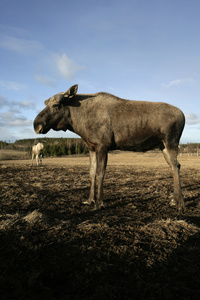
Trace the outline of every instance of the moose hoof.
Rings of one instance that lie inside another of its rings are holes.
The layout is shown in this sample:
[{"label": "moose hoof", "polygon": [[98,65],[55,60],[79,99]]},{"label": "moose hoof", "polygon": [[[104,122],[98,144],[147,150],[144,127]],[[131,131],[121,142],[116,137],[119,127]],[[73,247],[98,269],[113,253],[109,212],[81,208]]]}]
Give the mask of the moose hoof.
[{"label": "moose hoof", "polygon": [[92,205],[90,204],[95,203],[95,201],[94,200],[90,201],[92,200],[85,200],[87,201],[83,201],[82,204],[85,205]]},{"label": "moose hoof", "polygon": [[183,211],[183,213],[186,209],[185,205],[184,200],[180,203],[178,201],[178,205],[174,199],[173,198],[170,202],[170,206],[174,208],[176,208],[176,206],[179,212]]},{"label": "moose hoof", "polygon": [[184,201],[181,203],[179,203],[178,207],[178,211],[181,212],[185,213],[184,212],[186,211],[186,207]]},{"label": "moose hoof", "polygon": [[177,206],[175,205],[177,205],[175,200],[173,198],[170,202],[170,206],[175,207]]},{"label": "moose hoof", "polygon": [[82,204],[85,205],[90,205],[92,204],[88,201],[83,201]]},{"label": "moose hoof", "polygon": [[105,204],[95,204],[94,209],[95,210],[100,210],[105,208],[104,205]]}]

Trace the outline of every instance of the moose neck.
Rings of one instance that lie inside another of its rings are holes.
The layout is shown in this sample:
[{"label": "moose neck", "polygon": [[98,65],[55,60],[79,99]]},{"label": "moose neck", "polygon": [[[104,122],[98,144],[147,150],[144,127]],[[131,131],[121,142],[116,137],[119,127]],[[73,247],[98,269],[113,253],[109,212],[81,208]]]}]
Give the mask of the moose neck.
[{"label": "moose neck", "polygon": [[73,99],[73,104],[68,106],[67,106],[69,111],[66,113],[67,117],[68,128],[67,129],[77,134],[82,137],[84,137],[85,133],[85,126],[84,117],[86,114],[86,109],[87,103],[88,101],[86,97],[85,97],[84,101],[80,101],[79,97],[75,98],[77,99]]}]

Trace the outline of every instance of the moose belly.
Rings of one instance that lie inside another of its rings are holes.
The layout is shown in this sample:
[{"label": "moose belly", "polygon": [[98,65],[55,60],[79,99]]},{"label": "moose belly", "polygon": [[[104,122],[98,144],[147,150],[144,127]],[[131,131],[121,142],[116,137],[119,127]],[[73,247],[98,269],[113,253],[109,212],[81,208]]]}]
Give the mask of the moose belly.
[{"label": "moose belly", "polygon": [[130,139],[126,139],[118,141],[118,143],[116,143],[116,148],[122,150],[141,152],[143,152],[157,148],[160,148],[162,144],[162,142],[161,138],[157,135],[152,135],[141,139],[136,138]]}]

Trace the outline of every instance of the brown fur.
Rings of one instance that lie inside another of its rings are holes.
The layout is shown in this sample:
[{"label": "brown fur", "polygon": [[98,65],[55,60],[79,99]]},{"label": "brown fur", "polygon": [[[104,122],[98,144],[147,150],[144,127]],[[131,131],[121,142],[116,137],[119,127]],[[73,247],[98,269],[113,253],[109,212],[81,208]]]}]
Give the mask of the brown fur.
[{"label": "brown fur", "polygon": [[[182,112],[177,108],[171,105],[164,103],[141,101],[132,101],[122,99],[107,93],[98,93],[91,95],[85,95],[77,94],[78,85],[73,85],[67,92],[58,94],[45,101],[46,108],[38,114],[34,122],[34,128],[36,133],[46,133],[51,129],[64,131],[69,130],[74,132],[81,136],[88,146],[90,153],[90,171],[91,187],[89,199],[86,203],[90,204],[94,201],[97,209],[103,206],[103,180],[107,162],[107,151],[117,149],[133,151],[147,151],[152,149],[159,148],[163,151],[164,157],[172,169],[174,180],[174,200],[180,209],[185,208],[184,201],[181,190],[179,175],[180,164],[177,161],[177,155],[179,142],[185,123],[185,118]],[[95,196],[95,187],[97,183],[97,200]]]}]

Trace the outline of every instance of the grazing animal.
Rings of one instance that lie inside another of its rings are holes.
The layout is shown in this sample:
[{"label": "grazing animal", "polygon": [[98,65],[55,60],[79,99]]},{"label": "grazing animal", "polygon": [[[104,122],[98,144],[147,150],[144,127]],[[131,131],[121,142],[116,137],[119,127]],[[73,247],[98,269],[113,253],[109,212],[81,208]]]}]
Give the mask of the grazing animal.
[{"label": "grazing animal", "polygon": [[[77,94],[78,85],[74,85],[70,89],[63,93],[59,93],[53,96],[44,102],[46,106],[37,116],[34,121],[34,129],[37,134],[45,134],[51,129],[57,131],[62,130],[64,131],[69,130],[81,136],[89,148],[90,158],[90,177],[91,183],[89,199],[83,203],[88,204],[95,203],[95,208],[100,209],[103,205],[103,181],[107,163],[107,155],[108,151],[118,149],[132,151],[146,151],[158,148],[162,151],[165,158],[172,170],[174,182],[174,201],[180,210],[185,208],[184,200],[182,194],[179,175],[180,165],[177,160],[178,148],[179,142],[185,123],[185,117],[181,110],[169,104],[159,102],[135,101],[131,101],[122,99],[110,94],[102,92],[94,94]],[[95,187],[97,183],[97,198],[95,195]]]},{"label": "grazing animal", "polygon": [[44,144],[39,142],[37,145],[32,146],[32,166],[33,164],[33,160],[35,155],[36,157],[37,167],[39,164],[39,162],[41,166],[42,164],[42,154],[44,146]]}]

